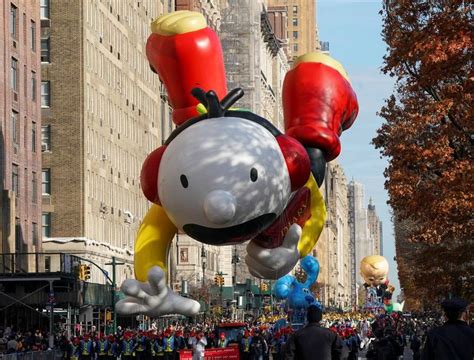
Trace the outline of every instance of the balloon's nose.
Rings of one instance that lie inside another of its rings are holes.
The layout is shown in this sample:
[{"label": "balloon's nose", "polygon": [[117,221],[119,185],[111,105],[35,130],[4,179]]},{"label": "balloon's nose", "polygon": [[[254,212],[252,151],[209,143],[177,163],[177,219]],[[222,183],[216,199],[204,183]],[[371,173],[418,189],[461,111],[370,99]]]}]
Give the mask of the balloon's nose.
[{"label": "balloon's nose", "polygon": [[204,210],[205,214],[209,221],[215,224],[220,225],[225,224],[229,222],[234,218],[236,211],[236,202],[234,196],[230,193],[226,191],[220,190],[215,190],[208,193],[204,201]]}]

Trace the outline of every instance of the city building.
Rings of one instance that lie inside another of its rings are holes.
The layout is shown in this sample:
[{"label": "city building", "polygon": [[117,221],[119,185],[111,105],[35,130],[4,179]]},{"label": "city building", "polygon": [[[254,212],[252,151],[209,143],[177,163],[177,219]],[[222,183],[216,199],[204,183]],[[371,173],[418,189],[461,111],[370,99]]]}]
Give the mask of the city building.
[{"label": "city building", "polygon": [[[40,191],[41,165],[40,131],[41,127],[40,94],[40,59],[41,55],[40,36],[39,0],[13,0],[1,2],[2,13],[0,23],[3,30],[0,36],[3,51],[0,60],[2,67],[0,74],[1,91],[0,109],[3,119],[0,125],[1,137],[0,151],[2,159],[0,163],[0,171],[2,191],[0,195],[0,229],[1,253],[23,253],[41,251],[41,195]],[[15,266],[15,272],[29,272],[31,265],[26,257],[8,267]]]},{"label": "city building", "polygon": [[[144,49],[153,19],[174,9],[174,2],[146,0],[138,2],[118,1],[79,1],[41,0],[41,109],[43,121],[41,131],[43,208],[42,221],[43,249],[48,252],[67,252],[93,261],[111,274],[113,266],[107,265],[113,256],[125,264],[117,267],[117,284],[133,276],[133,255],[134,239],[141,221],[150,205],[140,189],[139,179],[142,162],[150,152],[160,145],[173,129],[166,94],[158,78],[149,68]],[[104,284],[105,276],[93,266],[90,281]]]},{"label": "city building", "polygon": [[282,7],[286,7],[287,17],[287,36],[289,44],[287,48],[287,54],[290,60],[306,53],[314,51],[319,48],[319,41],[316,20],[316,0],[311,1],[303,0],[268,0],[268,4],[269,8],[273,9]]},{"label": "city building", "polygon": [[349,197],[349,214],[351,229],[351,238],[350,242],[354,245],[352,252],[353,262],[354,266],[352,272],[355,276],[352,285],[352,299],[354,305],[358,303],[359,286],[363,284],[363,280],[360,274],[360,262],[364,257],[375,254],[381,254],[382,246],[382,224],[377,215],[374,206],[370,200],[368,207],[365,206],[364,191],[364,186],[353,180],[349,183],[348,199]]},{"label": "city building", "polygon": [[175,0],[175,10],[179,11],[182,10],[196,11],[199,12],[206,18],[208,26],[219,32],[221,19],[220,6],[220,0]]},{"label": "city building", "polygon": [[351,266],[349,221],[348,217],[349,209],[349,204],[347,198],[347,181],[342,168],[338,162],[335,160],[328,164],[324,182],[320,189],[325,200],[327,211],[326,223],[318,241],[313,255],[317,257],[320,264],[320,274],[318,278],[318,283],[319,291],[318,295],[320,300],[325,306],[346,308],[350,305],[351,283]]},{"label": "city building", "polygon": [[369,234],[373,238],[374,246],[374,254],[383,255],[382,234],[382,223],[379,218],[376,212],[375,206],[370,198],[367,210],[367,217]]}]

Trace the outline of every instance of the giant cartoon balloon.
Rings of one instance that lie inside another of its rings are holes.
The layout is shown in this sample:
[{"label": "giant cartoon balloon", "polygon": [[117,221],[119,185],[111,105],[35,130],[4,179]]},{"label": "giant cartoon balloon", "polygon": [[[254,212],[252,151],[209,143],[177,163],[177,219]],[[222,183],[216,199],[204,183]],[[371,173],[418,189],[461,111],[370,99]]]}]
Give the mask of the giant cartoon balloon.
[{"label": "giant cartoon balloon", "polygon": [[315,257],[307,255],[300,262],[301,267],[307,275],[306,280],[304,283],[299,282],[293,275],[288,274],[277,280],[274,286],[273,292],[278,299],[286,299],[288,307],[292,309],[305,309],[311,305],[315,305],[321,307],[321,305],[310,290],[311,286],[315,283],[319,274],[319,262]]},{"label": "giant cartoon balloon", "polygon": [[363,278],[367,286],[376,286],[387,283],[387,278],[389,267],[387,260],[383,256],[377,255],[372,255],[362,258],[360,265],[360,271]]},{"label": "giant cartoon balloon", "polygon": [[[377,307],[373,304],[380,304],[376,306],[391,306],[391,301],[394,288],[389,282],[387,276],[388,276],[389,266],[387,261],[383,256],[377,255],[373,255],[362,258],[360,265],[360,271],[362,276],[365,281],[364,285],[367,290],[367,307]],[[376,300],[380,298],[380,301]]]},{"label": "giant cartoon balloon", "polygon": [[352,124],[358,112],[357,100],[345,72],[337,61],[321,53],[312,53],[299,58],[284,80],[283,91],[286,135],[282,133],[267,120],[249,111],[236,110],[230,107],[243,95],[242,89],[227,90],[221,46],[216,34],[207,25],[201,13],[179,11],[160,17],[151,24],[152,33],[147,40],[146,51],[151,69],[158,74],[165,86],[173,109],[173,120],[178,127],[170,135],[164,145],[150,153],[144,162],[141,173],[141,187],[147,199],[154,203],[142,222],[135,243],[135,280],[126,280],[121,287],[127,298],[117,303],[117,311],[124,314],[142,313],[155,316],[171,313],[194,315],[199,311],[199,304],[194,300],[180,297],[166,285],[165,276],[169,246],[175,234],[180,231],[203,243],[214,245],[239,244],[248,241],[246,262],[252,275],[262,278],[276,279],[289,272],[301,258],[307,255],[315,244],[323,227],[326,211],[318,186],[324,177],[325,163],[339,155],[341,132]]}]

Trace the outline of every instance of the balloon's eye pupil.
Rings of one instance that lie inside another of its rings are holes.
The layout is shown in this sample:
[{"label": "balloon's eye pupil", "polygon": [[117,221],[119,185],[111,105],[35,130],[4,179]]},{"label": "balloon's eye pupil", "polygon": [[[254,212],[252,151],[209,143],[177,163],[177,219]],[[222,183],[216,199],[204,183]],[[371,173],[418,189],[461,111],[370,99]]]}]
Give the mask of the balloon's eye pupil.
[{"label": "balloon's eye pupil", "polygon": [[257,169],[253,168],[252,168],[250,172],[250,178],[252,182],[256,182],[258,178],[258,173]]},{"label": "balloon's eye pupil", "polygon": [[184,174],[180,176],[180,181],[183,187],[183,188],[187,188],[189,184],[188,181],[187,177]]}]

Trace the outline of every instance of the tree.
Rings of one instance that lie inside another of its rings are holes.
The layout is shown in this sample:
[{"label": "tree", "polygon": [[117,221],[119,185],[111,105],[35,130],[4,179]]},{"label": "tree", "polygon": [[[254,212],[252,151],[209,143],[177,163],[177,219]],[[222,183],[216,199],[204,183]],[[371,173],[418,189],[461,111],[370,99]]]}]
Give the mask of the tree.
[{"label": "tree", "polygon": [[[473,278],[465,279],[465,275],[473,274],[474,234],[474,171],[473,166],[474,122],[473,98],[474,82],[472,41],[473,27],[473,8],[469,2],[450,0],[421,1],[417,0],[386,1],[381,12],[384,24],[382,35],[388,46],[388,52],[384,58],[383,72],[397,79],[394,93],[386,102],[379,115],[386,120],[373,140],[374,144],[390,162],[385,172],[389,201],[396,215],[396,222],[411,225],[401,236],[396,230],[397,252],[401,283],[407,297],[414,295],[414,289],[427,291],[424,296],[432,300],[439,296],[438,290],[462,292],[465,286],[473,285]],[[436,276],[436,286],[428,286],[426,276]],[[416,273],[409,275],[410,270]]]}]

